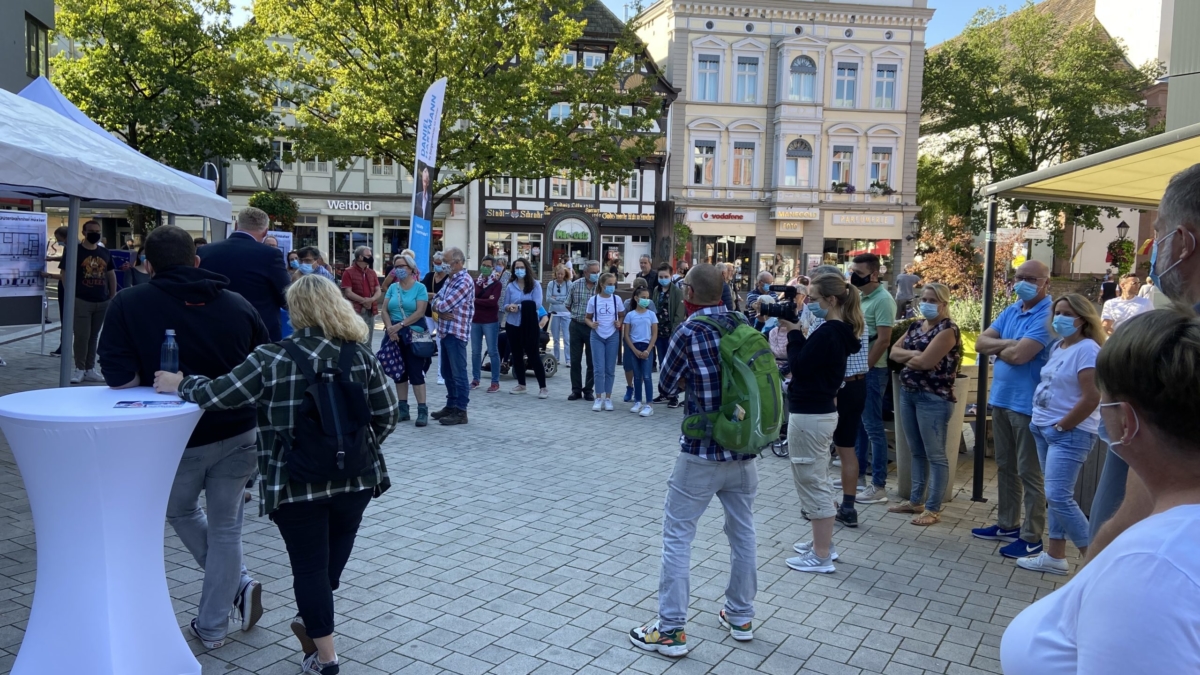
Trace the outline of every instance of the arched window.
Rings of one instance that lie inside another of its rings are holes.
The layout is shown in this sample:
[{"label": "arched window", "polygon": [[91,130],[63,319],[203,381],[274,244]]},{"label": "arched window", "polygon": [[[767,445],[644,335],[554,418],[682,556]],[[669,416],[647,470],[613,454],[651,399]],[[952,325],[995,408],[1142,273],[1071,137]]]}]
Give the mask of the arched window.
[{"label": "arched window", "polygon": [[785,157],[785,172],[783,184],[789,187],[811,187],[811,169],[813,153],[811,145],[803,139],[794,139],[787,147]]},{"label": "arched window", "polygon": [[788,94],[788,99],[792,101],[811,102],[816,101],[816,78],[817,70],[815,62],[809,56],[798,56],[792,62],[790,68]]}]

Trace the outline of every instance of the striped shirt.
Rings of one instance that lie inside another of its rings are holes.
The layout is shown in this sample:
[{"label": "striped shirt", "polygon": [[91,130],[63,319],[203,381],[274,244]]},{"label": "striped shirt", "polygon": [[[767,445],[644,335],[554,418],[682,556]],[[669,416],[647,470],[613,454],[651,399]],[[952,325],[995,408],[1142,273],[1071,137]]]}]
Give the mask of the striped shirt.
[{"label": "striped shirt", "polygon": [[[668,396],[676,395],[686,387],[686,409],[688,415],[718,411],[721,406],[720,357],[719,352],[720,331],[694,318],[706,315],[730,328],[734,328],[739,320],[722,305],[703,307],[681,324],[672,336],[660,366],[659,387],[661,393]],[[681,451],[709,460],[722,461],[751,460],[756,455],[734,453],[724,449],[711,438],[697,439],[680,435]]]},{"label": "striped shirt", "polygon": [[432,303],[434,311],[438,313],[438,332],[442,337],[451,336],[466,342],[469,338],[475,310],[475,285],[470,275],[465,269],[446,278],[445,284]]},{"label": "striped shirt", "polygon": [[[224,410],[252,406],[258,407],[258,467],[262,477],[260,484],[260,515],[268,515],[282,504],[323,499],[343,493],[372,489],[377,497],[391,486],[380,445],[396,426],[399,416],[398,400],[391,382],[376,359],[365,346],[358,348],[350,378],[366,385],[371,418],[369,444],[376,451],[373,471],[356,478],[313,484],[290,481],[283,456],[285,442],[291,442],[295,417],[308,387],[307,379],[279,344],[266,344],[258,347],[228,374],[211,380],[202,376],[187,376],[178,387],[182,400],[196,403],[204,410]],[[290,339],[315,361],[315,372],[337,365],[342,341],[327,339],[319,328],[310,327],[295,332]]]}]

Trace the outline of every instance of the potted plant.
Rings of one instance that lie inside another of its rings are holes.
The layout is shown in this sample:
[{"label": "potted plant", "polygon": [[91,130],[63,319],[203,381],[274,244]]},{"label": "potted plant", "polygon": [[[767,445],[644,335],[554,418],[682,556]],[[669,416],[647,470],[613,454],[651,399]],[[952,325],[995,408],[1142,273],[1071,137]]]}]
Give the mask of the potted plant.
[{"label": "potted plant", "polygon": [[849,183],[834,181],[832,184],[832,191],[836,194],[854,194],[856,190],[855,186]]},{"label": "potted plant", "polygon": [[1124,276],[1132,268],[1135,258],[1135,246],[1132,240],[1119,238],[1109,242],[1107,249],[1107,261],[1116,266],[1118,270],[1118,277]]},{"label": "potted plant", "polygon": [[895,194],[895,190],[890,187],[886,182],[877,181],[873,181],[870,186],[870,193],[877,196],[881,195],[884,196],[888,196]]}]

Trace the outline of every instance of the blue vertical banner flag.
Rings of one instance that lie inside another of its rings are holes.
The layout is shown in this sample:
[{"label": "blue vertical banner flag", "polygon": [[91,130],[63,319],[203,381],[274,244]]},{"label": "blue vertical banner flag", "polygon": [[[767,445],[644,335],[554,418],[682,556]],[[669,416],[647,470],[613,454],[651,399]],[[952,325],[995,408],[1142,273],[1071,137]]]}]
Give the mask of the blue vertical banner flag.
[{"label": "blue vertical banner flag", "polygon": [[431,85],[424,96],[419,112],[419,122],[417,134],[411,226],[410,246],[415,254],[417,264],[424,273],[430,270],[431,223],[434,213],[434,196],[433,186],[437,177],[438,169],[436,165],[437,151],[444,97],[447,79],[442,78]]}]

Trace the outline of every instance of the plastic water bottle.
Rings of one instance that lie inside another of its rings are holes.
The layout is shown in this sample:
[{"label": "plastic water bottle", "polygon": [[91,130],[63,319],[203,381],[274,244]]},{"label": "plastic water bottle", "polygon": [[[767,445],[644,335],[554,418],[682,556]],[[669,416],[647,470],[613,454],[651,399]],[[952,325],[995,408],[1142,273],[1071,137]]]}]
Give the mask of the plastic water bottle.
[{"label": "plastic water bottle", "polygon": [[170,373],[175,373],[179,372],[179,352],[175,337],[175,331],[171,329],[167,329],[160,354],[160,370]]}]

